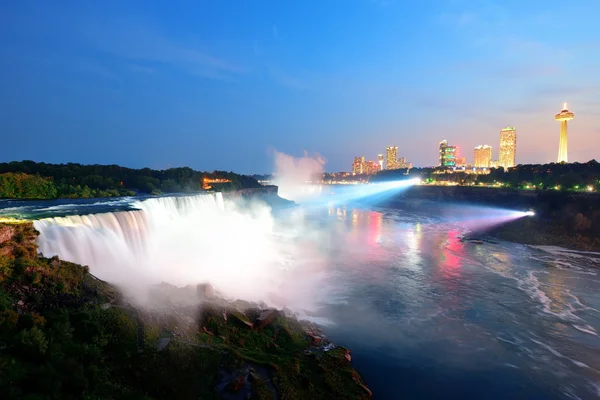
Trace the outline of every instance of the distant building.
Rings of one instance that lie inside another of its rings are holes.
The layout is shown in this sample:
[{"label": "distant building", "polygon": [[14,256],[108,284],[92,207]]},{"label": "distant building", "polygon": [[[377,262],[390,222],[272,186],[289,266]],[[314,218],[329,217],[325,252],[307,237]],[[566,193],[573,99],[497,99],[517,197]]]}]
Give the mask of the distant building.
[{"label": "distant building", "polygon": [[488,145],[481,145],[474,148],[474,161],[473,166],[477,168],[490,168],[492,159],[492,147]]},{"label": "distant building", "polygon": [[555,119],[561,123],[560,135],[559,142],[559,149],[557,163],[563,163],[561,162],[568,163],[567,143],[568,139],[567,133],[567,122],[574,118],[574,113],[569,111],[566,102],[565,102],[562,109],[560,113],[555,115]]},{"label": "distant building", "polygon": [[408,162],[405,157],[401,157],[397,160],[396,167],[398,169],[411,169],[412,167],[412,163]]},{"label": "distant building", "polygon": [[397,151],[397,146],[391,146],[386,148],[386,166],[385,168],[389,170],[396,169]]},{"label": "distant building", "polygon": [[378,162],[380,166],[380,170],[383,170],[384,164],[384,158],[383,154],[379,154],[378,157]]},{"label": "distant building", "polygon": [[381,170],[381,167],[379,162],[373,161],[367,161],[363,163],[363,174],[368,175],[370,175],[375,174]]},{"label": "distant building", "polygon": [[499,160],[491,160],[490,162],[490,166],[488,167],[493,168],[499,168],[500,166]]},{"label": "distant building", "polygon": [[357,175],[363,174],[363,168],[364,160],[364,156],[360,157],[355,157],[354,160],[352,167],[352,173],[356,175],[359,174]]},{"label": "distant building", "polygon": [[455,146],[449,146],[446,140],[443,140],[439,146],[439,164],[441,167],[452,168],[456,166],[456,162],[455,162],[457,147]]},{"label": "distant building", "polygon": [[458,167],[465,167],[467,164],[466,157],[462,157],[456,156],[455,159],[455,166]]},{"label": "distant building", "polygon": [[510,168],[515,166],[517,133],[515,127],[506,127],[501,130],[500,135],[499,165],[504,168]]}]

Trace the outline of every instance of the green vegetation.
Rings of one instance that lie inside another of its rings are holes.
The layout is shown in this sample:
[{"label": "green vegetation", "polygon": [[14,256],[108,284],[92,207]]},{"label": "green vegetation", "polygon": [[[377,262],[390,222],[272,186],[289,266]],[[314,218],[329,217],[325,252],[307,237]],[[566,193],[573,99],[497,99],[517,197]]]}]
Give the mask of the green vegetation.
[{"label": "green vegetation", "polygon": [[214,189],[224,191],[260,187],[259,183],[251,177],[223,171],[205,172],[195,171],[188,167],[172,168],[166,170],[134,169],[111,165],[54,164],[38,163],[30,161],[0,163],[0,198],[46,199],[57,198],[88,198],[99,197],[132,196],[139,192],[153,194],[201,191],[203,178],[216,179],[226,179],[231,182],[213,185]]},{"label": "green vegetation", "polygon": [[[268,312],[269,318],[262,318],[261,310],[248,304],[247,310],[234,309],[232,305],[214,297],[201,309],[185,307],[168,312],[146,311],[124,303],[118,291],[91,275],[87,268],[58,259],[38,256],[34,240],[37,234],[30,223],[0,224],[0,394],[8,399],[217,399],[233,392],[241,398],[272,399],[274,390],[281,399],[365,399],[371,396],[350,364],[348,350],[339,347],[327,352],[321,347],[308,345],[316,338],[305,332],[307,326],[274,310]],[[156,290],[186,291],[167,285],[158,285]],[[187,309],[187,317],[181,317],[182,309]],[[185,293],[197,295],[194,289]]]},{"label": "green vegetation", "polygon": [[4,174],[0,174],[0,198],[17,198],[42,199],[55,198],[57,195],[57,190],[52,180],[42,178],[36,175],[29,175],[22,173],[6,173]]},{"label": "green vegetation", "polygon": [[385,170],[370,178],[372,182],[396,180],[417,177],[429,183],[451,182],[460,185],[465,185],[501,187],[528,190],[551,190],[583,192],[600,191],[600,164],[595,159],[585,163],[579,163],[525,164],[511,168],[506,171],[502,168],[491,169],[489,175],[469,174],[462,172],[449,173],[439,168],[415,168],[410,170],[407,177],[405,169],[397,170]]}]

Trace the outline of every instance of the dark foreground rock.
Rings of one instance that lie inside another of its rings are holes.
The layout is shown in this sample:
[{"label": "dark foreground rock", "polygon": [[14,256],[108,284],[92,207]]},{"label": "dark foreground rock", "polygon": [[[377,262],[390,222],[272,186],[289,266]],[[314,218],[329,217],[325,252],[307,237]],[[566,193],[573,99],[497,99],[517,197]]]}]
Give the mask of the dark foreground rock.
[{"label": "dark foreground rock", "polygon": [[35,254],[35,231],[29,223],[2,230],[4,234],[0,246],[0,392],[3,398],[118,399],[366,399],[372,396],[351,364],[350,351],[329,342],[316,325],[306,321],[299,321],[288,312],[268,308],[264,305],[240,301],[230,302],[218,296],[218,292],[206,285],[177,288],[164,283],[151,288],[151,308],[141,309],[129,302],[113,287],[89,274],[87,268],[55,258],[45,258]]}]

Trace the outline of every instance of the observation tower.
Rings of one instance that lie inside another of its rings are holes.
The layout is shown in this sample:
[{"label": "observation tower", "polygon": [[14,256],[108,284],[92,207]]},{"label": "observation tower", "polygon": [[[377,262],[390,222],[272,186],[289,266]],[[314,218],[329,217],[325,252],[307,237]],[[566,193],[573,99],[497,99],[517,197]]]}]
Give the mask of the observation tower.
[{"label": "observation tower", "polygon": [[567,148],[567,138],[568,140],[567,131],[567,121],[574,119],[574,113],[569,111],[566,102],[565,102],[561,111],[561,112],[555,115],[555,119],[561,123],[560,133],[559,148],[557,163],[563,162],[568,163]]}]

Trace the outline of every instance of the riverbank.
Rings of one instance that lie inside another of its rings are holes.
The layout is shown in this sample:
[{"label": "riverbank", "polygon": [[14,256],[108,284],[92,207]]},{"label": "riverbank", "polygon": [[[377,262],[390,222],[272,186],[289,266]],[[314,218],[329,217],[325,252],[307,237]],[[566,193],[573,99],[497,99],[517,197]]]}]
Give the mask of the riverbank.
[{"label": "riverbank", "polygon": [[493,228],[477,232],[513,242],[534,245],[550,245],[588,251],[600,251],[600,193],[585,193],[554,191],[530,191],[496,188],[452,186],[414,186],[387,202],[386,205],[392,207],[417,206],[424,201],[480,206],[496,207],[518,211],[534,211],[536,216],[517,219]]},{"label": "riverbank", "polygon": [[0,223],[0,367],[0,390],[11,398],[30,396],[72,398],[133,398],[274,399],[330,398],[367,399],[371,395],[359,375],[352,367],[350,350],[330,343],[317,326],[307,321],[299,321],[293,312],[237,300],[232,302],[220,297],[218,291],[206,284],[178,288],[164,283],[151,288],[151,302],[142,306],[126,297],[116,288],[90,274],[88,268],[53,257],[45,258],[38,255],[35,241],[37,234],[31,223]]}]

